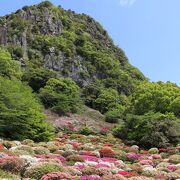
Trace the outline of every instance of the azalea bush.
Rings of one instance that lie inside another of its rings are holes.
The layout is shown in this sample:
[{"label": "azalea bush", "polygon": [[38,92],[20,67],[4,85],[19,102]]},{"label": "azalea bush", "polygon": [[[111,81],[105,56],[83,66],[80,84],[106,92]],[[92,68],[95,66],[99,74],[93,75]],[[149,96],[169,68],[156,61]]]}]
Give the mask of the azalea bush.
[{"label": "azalea bush", "polygon": [[26,162],[21,159],[16,157],[4,157],[6,158],[1,158],[0,161],[0,168],[7,171],[17,174],[23,171],[25,167],[26,164],[24,163]]},{"label": "azalea bush", "polygon": [[40,163],[42,164],[38,164],[31,167],[27,168],[24,174],[24,177],[27,177],[37,179],[41,179],[44,174],[47,174],[53,172],[63,172],[64,170],[64,168],[60,165],[56,163]]},{"label": "azalea bush", "polygon": [[71,155],[66,158],[67,161],[80,162],[84,162],[83,156],[82,158],[80,155],[73,154],[75,155]]},{"label": "azalea bush", "polygon": [[102,158],[103,157],[114,157],[114,152],[112,148],[110,147],[104,147],[99,151]]},{"label": "azalea bush", "polygon": [[57,172],[52,172],[54,173],[49,173],[45,175],[40,179],[43,180],[62,180],[60,179],[64,180],[62,179],[70,180],[74,180],[73,175],[72,177],[69,173]]}]

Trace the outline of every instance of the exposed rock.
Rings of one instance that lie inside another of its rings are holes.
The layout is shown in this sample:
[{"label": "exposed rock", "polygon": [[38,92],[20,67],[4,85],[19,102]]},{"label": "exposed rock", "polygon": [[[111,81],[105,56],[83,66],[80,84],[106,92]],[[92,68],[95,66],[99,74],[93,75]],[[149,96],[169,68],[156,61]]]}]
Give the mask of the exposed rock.
[{"label": "exposed rock", "polygon": [[0,26],[0,44],[5,45],[7,44],[7,29],[6,25],[2,25],[4,26]]}]

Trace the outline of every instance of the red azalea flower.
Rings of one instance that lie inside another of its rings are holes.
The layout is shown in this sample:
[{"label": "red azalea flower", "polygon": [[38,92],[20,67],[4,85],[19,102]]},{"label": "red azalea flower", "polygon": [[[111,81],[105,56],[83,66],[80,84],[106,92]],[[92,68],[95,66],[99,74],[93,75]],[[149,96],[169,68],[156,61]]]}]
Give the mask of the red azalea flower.
[{"label": "red azalea flower", "polygon": [[138,176],[137,175],[136,173],[131,173],[126,171],[120,170],[122,171],[118,171],[118,174],[122,175],[126,177]]},{"label": "red azalea flower", "polygon": [[1,143],[0,146],[0,150],[4,149],[4,147]]},{"label": "red azalea flower", "polygon": [[168,150],[164,148],[160,148],[159,151],[160,152],[167,152]]},{"label": "red azalea flower", "polygon": [[114,157],[114,152],[112,148],[110,147],[106,147],[108,146],[104,147],[99,151],[99,152],[102,158],[103,157]]}]

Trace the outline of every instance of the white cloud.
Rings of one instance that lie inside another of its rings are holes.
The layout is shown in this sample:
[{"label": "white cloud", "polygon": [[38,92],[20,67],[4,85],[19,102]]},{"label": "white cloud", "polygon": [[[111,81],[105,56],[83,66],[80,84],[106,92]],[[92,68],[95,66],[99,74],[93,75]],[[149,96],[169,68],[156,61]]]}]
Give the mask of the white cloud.
[{"label": "white cloud", "polygon": [[124,7],[128,6],[132,6],[136,1],[137,0],[120,0],[119,3],[120,6]]}]

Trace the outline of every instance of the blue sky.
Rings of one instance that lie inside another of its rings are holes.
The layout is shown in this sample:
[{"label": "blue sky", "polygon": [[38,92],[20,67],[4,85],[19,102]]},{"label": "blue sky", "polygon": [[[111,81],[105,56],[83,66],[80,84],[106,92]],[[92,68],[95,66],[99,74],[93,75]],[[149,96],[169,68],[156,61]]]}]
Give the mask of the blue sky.
[{"label": "blue sky", "polygon": [[[108,32],[116,44],[124,50],[129,58],[130,63],[137,67],[152,81],[171,81],[180,85],[180,9],[180,0],[52,0],[50,1],[56,5],[60,5],[66,9],[71,9],[79,13],[85,13],[91,16],[101,23]],[[39,3],[42,0],[2,0],[0,3],[1,10],[0,11],[0,16],[13,12],[25,5],[30,5]]]}]

